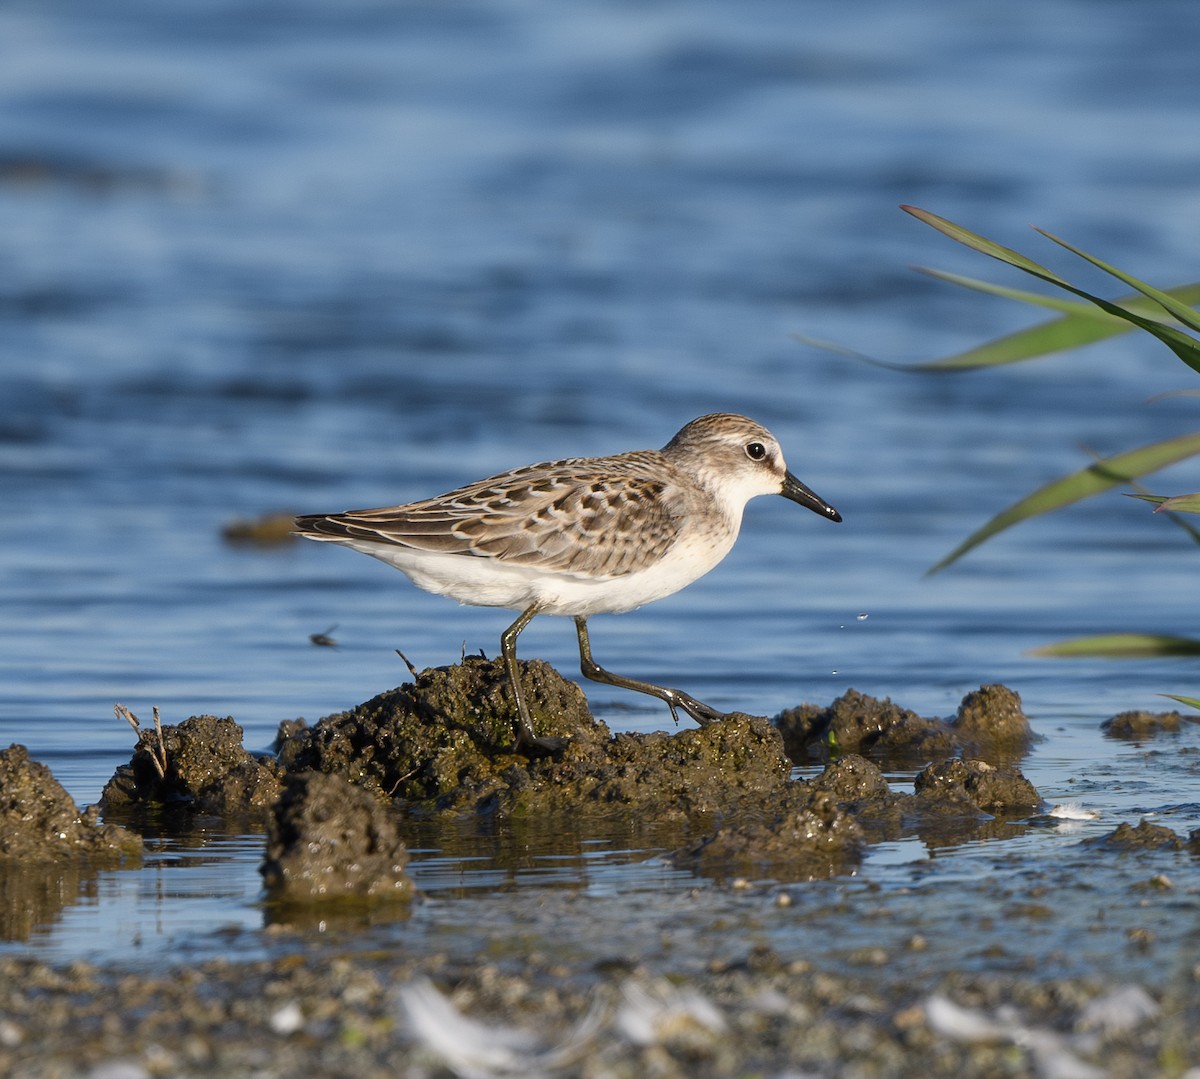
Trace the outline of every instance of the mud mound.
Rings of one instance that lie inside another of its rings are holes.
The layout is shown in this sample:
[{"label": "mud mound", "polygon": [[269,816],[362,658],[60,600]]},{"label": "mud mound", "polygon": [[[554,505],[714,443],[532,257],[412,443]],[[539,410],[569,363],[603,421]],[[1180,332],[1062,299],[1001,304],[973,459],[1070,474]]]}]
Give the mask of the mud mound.
[{"label": "mud mound", "polygon": [[289,777],[269,822],[266,859],[260,868],[269,896],[277,902],[307,904],[341,900],[407,900],[413,896],[413,886],[403,871],[409,856],[398,832],[396,816],[368,792],[340,777],[310,772]]},{"label": "mud mound", "polygon": [[965,696],[954,719],[926,718],[887,699],[881,700],[851,689],[827,707],[804,704],[780,713],[773,721],[782,734],[789,757],[798,764],[826,761],[843,753],[864,754],[900,766],[922,763],[956,753],[967,754],[998,763],[1007,762],[1026,751],[1032,739],[1029,721],[1022,710],[1019,695],[1002,685],[987,685]]},{"label": "mud mound", "polygon": [[731,811],[753,804],[766,804],[784,792],[790,767],[777,731],[762,717],[738,716],[700,728],[686,729],[677,733],[620,734],[605,742],[572,743],[561,756],[535,761],[523,772],[511,770],[506,774],[507,785],[495,791],[490,805],[505,814],[516,815],[578,810],[626,809],[653,815],[658,819]]},{"label": "mud mound", "polygon": [[824,878],[856,867],[867,844],[863,830],[857,819],[832,793],[797,783],[786,797],[779,799],[775,812],[765,818],[752,814],[720,826],[712,833],[671,856],[674,863],[686,866],[703,875],[722,878],[731,876],[762,877],[791,882]]},{"label": "mud mound", "polygon": [[[282,791],[280,767],[268,757],[255,757],[242,747],[243,730],[231,718],[191,717],[178,725],[163,727],[161,747],[157,743],[157,736],[143,735],[129,764],[119,769],[104,787],[100,800],[104,811],[150,803],[184,805],[198,812],[230,818],[249,818],[262,822]],[[155,754],[166,759],[165,775],[159,775]]]},{"label": "mud mound", "polygon": [[1181,850],[1185,848],[1185,841],[1170,828],[1141,819],[1136,827],[1124,821],[1113,831],[1102,836],[1085,839],[1081,845],[1119,851],[1158,850]]},{"label": "mud mound", "polygon": [[[479,806],[511,783],[510,772],[527,770],[532,760],[515,745],[515,711],[503,662],[468,656],[461,664],[423,670],[413,682],[383,693],[347,712],[326,717],[311,728],[292,729],[279,745],[279,763],[287,773],[309,770],[340,775],[384,797],[423,803],[435,809],[464,809]],[[541,660],[520,663],[522,679],[534,727],[540,735],[569,739],[564,755],[569,760],[610,739],[609,729],[592,718],[581,690]]]},{"label": "mud mound", "polygon": [[915,779],[914,787],[923,807],[958,813],[964,808],[987,812],[1018,809],[1035,809],[1041,801],[1036,788],[1017,770],[1010,768],[998,768],[980,760],[949,759],[938,764],[930,764]]},{"label": "mud mound", "polygon": [[606,725],[593,719],[581,690],[540,660],[520,664],[536,731],[566,740],[562,750],[532,755],[514,745],[514,712],[503,663],[470,656],[460,665],[424,670],[414,682],[382,694],[349,712],[324,718],[312,728],[293,729],[280,743],[279,761],[285,771],[309,770],[341,775],[382,797],[398,799],[423,811],[472,810],[512,816],[582,809],[634,808],[659,814],[687,814],[716,811],[745,798],[766,796],[782,789],[789,767],[778,733],[763,718],[743,717],[677,733],[611,735]]},{"label": "mud mound", "polygon": [[142,838],[117,825],[100,824],[97,806],[81,812],[45,765],[31,761],[24,746],[12,745],[0,753],[0,865],[23,866],[28,863],[57,862],[85,859],[94,865],[114,865],[129,861],[141,861]]},{"label": "mud mound", "polygon": [[1007,751],[1022,754],[1028,749],[1033,739],[1030,721],[1023,711],[1019,694],[1002,684],[988,684],[966,695],[961,702],[951,727],[961,746],[971,750],[974,755],[989,759]]}]

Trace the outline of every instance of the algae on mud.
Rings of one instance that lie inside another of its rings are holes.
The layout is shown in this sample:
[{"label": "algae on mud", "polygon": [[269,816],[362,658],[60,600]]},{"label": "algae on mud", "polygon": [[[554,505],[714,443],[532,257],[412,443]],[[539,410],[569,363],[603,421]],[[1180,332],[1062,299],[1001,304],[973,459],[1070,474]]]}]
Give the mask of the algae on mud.
[{"label": "algae on mud", "polygon": [[612,734],[606,725],[594,719],[580,688],[540,660],[519,663],[531,712],[540,732],[567,740],[560,752],[530,754],[514,746],[513,711],[502,662],[467,656],[460,665],[424,670],[410,683],[380,695],[350,711],[324,719],[311,728],[293,728],[279,746],[279,762],[286,772],[301,769],[340,773],[380,795],[403,803],[413,812],[472,811],[512,816],[592,810],[626,810],[665,815],[725,811],[747,798],[754,799],[782,789],[789,767],[776,732],[766,720],[747,716],[673,734]]}]

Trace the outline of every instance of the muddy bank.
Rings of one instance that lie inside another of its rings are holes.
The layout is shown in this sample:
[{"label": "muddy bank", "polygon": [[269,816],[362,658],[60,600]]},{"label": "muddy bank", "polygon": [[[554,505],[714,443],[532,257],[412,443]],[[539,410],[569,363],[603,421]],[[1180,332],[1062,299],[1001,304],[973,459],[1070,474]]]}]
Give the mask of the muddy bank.
[{"label": "muddy bank", "polygon": [[[410,815],[449,812],[489,813],[508,817],[582,811],[633,811],[658,818],[731,813],[770,805],[793,790],[790,767],[817,756],[831,762],[857,753],[890,764],[899,754],[918,765],[959,757],[995,765],[999,777],[1029,745],[1033,735],[1016,694],[1003,686],[986,686],[966,697],[953,721],[923,718],[894,704],[850,691],[825,709],[801,705],[774,718],[735,715],[706,727],[648,734],[615,734],[592,716],[581,689],[540,660],[521,664],[532,720],[540,734],[563,741],[561,750],[530,752],[516,742],[510,690],[502,662],[467,656],[461,664],[422,671],[410,682],[309,727],[302,721],[281,725],[274,758],[248,754],[234,720],[195,716],[154,736],[143,734],[132,759],[107,785],[100,801],[106,812],[153,803],[186,805],[198,812],[266,820],[286,777],[309,772],[336,775]],[[160,738],[165,767],[155,764],[154,738]],[[871,797],[882,798],[886,793],[874,777]],[[982,810],[989,804],[975,793],[969,798]],[[851,800],[868,801],[860,788]]]},{"label": "muddy bank", "polygon": [[[712,725],[649,734],[612,732],[592,715],[580,688],[537,659],[521,665],[535,730],[560,742],[560,749],[527,751],[517,743],[508,678],[501,662],[474,656],[452,666],[415,672],[413,681],[309,726],[301,721],[280,725],[274,755],[248,753],[234,719],[204,716],[150,729],[126,714],[139,735],[130,761],[105,786],[100,801],[107,818],[137,828],[166,814],[182,832],[198,817],[270,832],[262,876],[271,899],[287,903],[390,901],[415,894],[404,872],[412,823],[445,815],[538,823],[548,833],[587,831],[587,820],[629,819],[633,830],[678,822],[673,861],[703,876],[805,881],[855,870],[870,843],[915,834],[934,844],[966,840],[999,820],[1014,820],[1037,811],[1039,794],[1010,762],[1031,743],[1031,728],[1014,691],[993,684],[967,696],[953,720],[930,719],[851,690],[827,708],[793,708],[773,720],[738,714]],[[912,794],[892,791],[875,760],[922,761]],[[816,754],[829,761],[823,774],[808,781],[790,779],[792,764]],[[28,833],[35,850],[45,829]]]},{"label": "muddy bank", "polygon": [[[539,729],[569,739],[560,751],[529,755],[514,744],[502,670],[478,659],[428,672],[341,715],[281,727],[277,756],[247,753],[234,720],[200,716],[141,735],[132,759],[105,788],[106,823],[169,819],[182,834],[218,819],[265,831],[263,927],[219,935],[221,954],[270,954],[271,958],[194,963],[156,955],[154,971],[0,958],[0,1072],[28,1079],[227,1075],[426,1076],[553,1071],[582,1077],[773,1075],[951,1076],[1179,1074],[1198,1059],[1198,964],[1178,959],[1200,839],[1154,824],[1119,824],[1088,845],[1066,840],[1053,867],[1005,862],[1006,841],[1051,827],[1038,793],[1013,763],[1032,736],[1015,693],[993,686],[969,695],[951,720],[931,719],[851,691],[826,708],[794,710],[791,721],[745,716],[672,734],[614,734],[591,716],[580,691],[543,664],[525,665]],[[532,862],[587,856],[600,834],[630,852],[655,850],[684,883],[635,895],[584,876],[564,886],[522,886],[520,872]],[[484,847],[497,853],[489,891],[421,898],[412,878],[412,849],[470,861]],[[854,877],[875,843],[912,838],[931,854],[899,893]],[[920,886],[941,848],[977,842],[994,848],[976,886]],[[5,895],[33,924],[57,916],[48,894],[72,885],[70,860],[30,891]],[[819,774],[793,781],[790,752],[827,757]],[[900,754],[915,762],[902,790],[879,769]],[[1067,977],[1062,971],[1124,970],[1124,979]],[[27,784],[54,782],[14,754]]]},{"label": "muddy bank", "polygon": [[[649,734],[613,733],[593,716],[579,687],[539,660],[521,664],[535,729],[561,742],[561,749],[527,751],[517,742],[507,675],[501,662],[468,656],[461,664],[415,672],[413,681],[309,726],[301,720],[280,725],[275,754],[250,754],[234,719],[203,716],[139,733],[133,757],[106,784],[101,802],[107,817],[136,826],[147,812],[171,811],[180,830],[198,814],[269,832],[263,876],[270,897],[284,903],[410,899],[415,892],[404,868],[418,823],[440,817],[534,822],[549,834],[587,834],[589,821],[627,820],[633,847],[639,831],[677,822],[671,861],[703,877],[806,881],[855,871],[872,843],[912,836],[932,847],[1018,834],[1040,810],[1040,795],[1014,764],[1035,738],[1016,692],[991,684],[967,695],[952,719],[925,718],[892,702],[849,691],[826,707],[799,706],[773,719],[738,715],[708,726]],[[917,772],[911,793],[892,789],[878,766],[904,760]],[[824,760],[824,772],[807,780],[790,779],[793,761]]]},{"label": "muddy bank", "polygon": [[[539,660],[521,664],[534,728],[561,743],[561,749],[528,751],[517,742],[507,674],[501,662],[469,656],[460,664],[417,672],[413,681],[309,727],[301,722],[281,726],[275,758],[249,755],[233,720],[199,716],[140,737],[133,759],[106,786],[101,803],[111,815],[153,805],[183,805],[194,811],[269,824],[273,831],[265,879],[272,893],[295,898],[394,896],[408,891],[402,882],[403,850],[392,821],[448,813],[539,821],[620,814],[644,821],[680,820],[688,826],[675,860],[705,876],[753,875],[800,881],[852,870],[870,842],[923,832],[932,822],[945,835],[953,818],[966,836],[997,814],[1028,815],[1039,805],[1038,793],[1009,762],[1033,737],[1017,695],[1003,686],[986,686],[965,698],[953,722],[924,718],[893,704],[850,691],[827,709],[795,708],[775,719],[738,715],[708,726],[648,734],[614,734],[593,716],[579,687]],[[886,759],[934,760],[918,776],[912,795],[893,793],[876,764],[851,748]],[[819,751],[830,762],[824,775],[808,783],[789,778],[793,762]],[[1003,763],[957,756],[969,750]]]}]

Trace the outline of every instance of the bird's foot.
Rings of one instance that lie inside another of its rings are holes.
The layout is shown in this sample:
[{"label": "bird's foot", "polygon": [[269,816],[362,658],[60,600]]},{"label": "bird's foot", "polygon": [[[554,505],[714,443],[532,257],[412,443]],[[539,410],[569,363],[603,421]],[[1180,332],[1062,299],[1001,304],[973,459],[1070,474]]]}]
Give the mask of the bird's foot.
[{"label": "bird's foot", "polygon": [[681,691],[673,690],[665,690],[664,698],[670,707],[676,725],[678,725],[678,717],[676,708],[682,708],[689,716],[701,726],[706,726],[712,723],[728,718],[730,714],[721,712]]},{"label": "bird's foot", "polygon": [[516,748],[525,752],[531,757],[549,756],[559,753],[570,744],[571,739],[566,737],[540,736],[519,729],[516,744]]}]

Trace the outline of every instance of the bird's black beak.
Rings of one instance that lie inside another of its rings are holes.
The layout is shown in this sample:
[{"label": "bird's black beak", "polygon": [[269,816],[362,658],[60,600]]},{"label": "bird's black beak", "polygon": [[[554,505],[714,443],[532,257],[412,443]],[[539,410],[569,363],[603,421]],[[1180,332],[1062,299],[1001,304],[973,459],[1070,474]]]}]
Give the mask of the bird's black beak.
[{"label": "bird's black beak", "polygon": [[841,522],[842,518],[838,511],[790,473],[786,471],[780,494],[784,497],[801,505],[834,522]]}]

